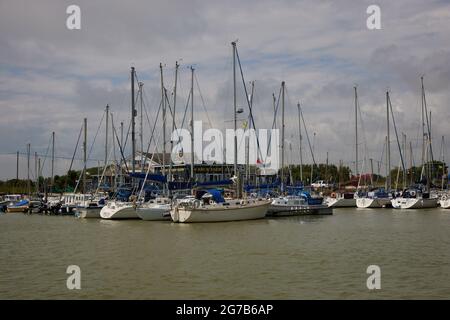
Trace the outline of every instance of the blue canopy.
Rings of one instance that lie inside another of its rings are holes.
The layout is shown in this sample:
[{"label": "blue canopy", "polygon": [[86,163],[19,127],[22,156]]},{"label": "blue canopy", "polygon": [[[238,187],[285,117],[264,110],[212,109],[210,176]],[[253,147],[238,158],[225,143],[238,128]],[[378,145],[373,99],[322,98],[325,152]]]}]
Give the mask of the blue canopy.
[{"label": "blue canopy", "polygon": [[28,204],[29,202],[29,201],[25,199],[26,200],[22,200],[12,205],[15,206],[23,206]]},{"label": "blue canopy", "polygon": [[201,190],[197,190],[196,193],[195,198],[197,199],[201,199],[204,195],[209,194],[211,195],[213,200],[218,203],[222,203],[225,202],[225,201],[222,195],[221,190],[217,189],[203,189]]},{"label": "blue canopy", "polygon": [[218,203],[222,203],[225,202],[225,201],[220,191],[221,190],[213,189],[208,189],[207,192],[212,195],[213,200]]},{"label": "blue canopy", "polygon": [[[147,180],[150,181],[163,182],[163,183],[167,181],[165,176],[158,174],[148,174],[147,176]],[[145,173],[129,173],[130,177],[132,177],[140,179],[145,179],[146,175]]]}]

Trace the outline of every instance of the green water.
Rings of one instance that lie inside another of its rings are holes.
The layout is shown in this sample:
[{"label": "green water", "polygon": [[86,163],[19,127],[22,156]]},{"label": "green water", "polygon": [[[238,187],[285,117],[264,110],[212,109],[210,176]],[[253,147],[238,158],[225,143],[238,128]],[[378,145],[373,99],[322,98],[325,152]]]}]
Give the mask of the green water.
[{"label": "green water", "polygon": [[[92,299],[350,299],[383,299],[387,298],[410,299],[450,299],[450,210],[439,209],[406,211],[386,209],[339,209],[332,216],[297,217],[210,224],[175,224],[170,222],[85,220],[68,217],[10,214],[0,215],[0,299]],[[367,275],[366,270],[369,265],[378,265],[381,269],[381,290],[369,290],[366,285]],[[81,269],[81,290],[69,290],[66,285],[68,265],[78,265]]]}]

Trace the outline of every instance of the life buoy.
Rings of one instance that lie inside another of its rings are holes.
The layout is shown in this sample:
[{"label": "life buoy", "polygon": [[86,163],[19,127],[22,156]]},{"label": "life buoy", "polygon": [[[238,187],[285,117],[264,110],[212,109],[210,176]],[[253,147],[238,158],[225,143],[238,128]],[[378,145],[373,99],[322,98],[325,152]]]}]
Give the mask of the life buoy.
[{"label": "life buoy", "polygon": [[336,193],[334,192],[331,193],[331,198],[336,198]]}]

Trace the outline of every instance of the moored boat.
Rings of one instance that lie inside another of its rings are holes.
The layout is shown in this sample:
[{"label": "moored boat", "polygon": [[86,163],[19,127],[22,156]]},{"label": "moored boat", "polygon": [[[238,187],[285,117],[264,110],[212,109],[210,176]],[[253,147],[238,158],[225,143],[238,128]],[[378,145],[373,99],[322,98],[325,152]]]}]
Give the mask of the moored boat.
[{"label": "moored boat", "polygon": [[438,197],[430,197],[430,194],[423,192],[419,189],[409,189],[404,191],[403,191],[402,195],[391,200],[393,208],[398,209],[415,209],[432,208],[436,208],[438,205]]},{"label": "moored boat", "polygon": [[137,210],[136,211],[137,205],[132,202],[123,202],[115,200],[114,201],[110,201],[101,209],[100,214],[101,219],[138,219]]},{"label": "moored boat", "polygon": [[391,198],[389,194],[382,189],[381,188],[380,190],[369,192],[365,195],[357,198],[356,201],[356,206],[359,208],[380,208],[391,207]]},{"label": "moored boat", "polygon": [[136,208],[136,212],[139,218],[143,220],[150,221],[167,220],[171,220],[170,209],[171,211],[171,204],[169,198],[156,198],[149,201]]},{"label": "moored boat", "polygon": [[205,222],[222,222],[261,219],[264,218],[271,203],[271,200],[259,199],[237,199],[227,200],[223,199],[222,195],[217,191],[207,190],[209,191],[200,198],[192,198],[182,201],[175,205],[171,212],[172,221],[182,223]]}]

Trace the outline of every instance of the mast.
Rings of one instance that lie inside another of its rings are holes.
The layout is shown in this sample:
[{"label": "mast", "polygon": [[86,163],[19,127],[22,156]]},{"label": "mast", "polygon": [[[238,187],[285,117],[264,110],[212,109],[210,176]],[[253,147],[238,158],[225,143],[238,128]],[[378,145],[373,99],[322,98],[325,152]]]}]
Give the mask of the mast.
[{"label": "mast", "polygon": [[356,175],[357,177],[359,173],[358,168],[358,105],[357,100],[358,102],[357,91],[357,87],[355,86],[354,85],[355,103],[355,169]]},{"label": "mast", "polygon": [[[123,148],[123,131],[124,125],[123,127],[123,122],[121,122],[120,125],[120,131],[121,135],[120,144],[120,148]],[[120,183],[123,184],[123,180],[122,163],[122,158],[121,156],[120,165]]]},{"label": "mast", "polygon": [[85,195],[86,191],[86,179],[87,161],[87,118],[84,118],[84,132],[83,151],[83,162],[84,164],[82,181],[83,185],[83,192]]},{"label": "mast", "polygon": [[301,110],[300,103],[299,101],[297,105],[298,109],[298,114],[299,132],[299,143],[300,149],[299,147],[300,157],[300,181],[303,182],[303,172],[302,165],[303,167],[302,150],[302,144],[301,125]]},{"label": "mast", "polygon": [[444,140],[444,136],[442,136],[441,144],[442,158],[442,174],[441,183],[441,187],[442,191],[444,189],[444,185],[445,169],[445,158],[444,147],[445,145]]},{"label": "mast", "polygon": [[132,137],[132,172],[134,175],[135,171],[135,120],[136,112],[135,107],[135,96],[134,98],[135,92],[135,81],[134,83],[135,77],[135,68],[131,66],[131,117]]},{"label": "mast", "polygon": [[190,170],[191,176],[191,181],[195,180],[194,179],[194,128],[194,69],[191,65],[190,70],[191,68],[191,119],[190,123],[191,135],[191,166]]},{"label": "mast", "polygon": [[414,179],[415,174],[415,170],[413,170],[413,154],[412,141],[410,141],[410,183],[412,186]]},{"label": "mast", "polygon": [[[174,92],[173,105],[172,124],[172,129],[171,138],[175,129],[176,121],[175,113],[176,111],[176,105],[177,89],[178,69],[179,65],[177,61],[176,60],[175,69],[175,77]],[[171,158],[170,160],[169,177],[169,181],[172,181],[172,175],[173,163]],[[172,138],[170,140],[171,147],[170,154],[172,154],[174,140]],[[170,190],[169,188],[169,192],[170,194]]]},{"label": "mast", "polygon": [[387,150],[386,155],[386,161],[387,165],[386,170],[387,168],[386,177],[386,190],[390,190],[391,188],[391,177],[390,175],[391,171],[391,167],[390,146],[390,129],[389,110],[390,112],[389,105],[389,91],[386,91],[387,121],[387,129],[386,146]]},{"label": "mast", "polygon": [[[165,177],[165,161],[166,141],[166,107],[165,94],[163,76],[163,70],[162,63],[160,63],[160,71],[161,91],[162,106],[163,126],[163,133],[162,131],[163,137],[163,141],[162,160],[162,173]],[[163,189],[165,189],[165,185],[164,184]]]},{"label": "mast", "polygon": [[35,168],[34,172],[35,170],[36,190],[36,194],[40,193],[39,192],[39,182],[38,165],[38,159],[37,152],[35,152]]},{"label": "mast", "polygon": [[51,190],[53,189],[54,181],[54,167],[55,149],[55,132],[52,132],[52,153],[51,170]]},{"label": "mast", "polygon": [[370,160],[371,174],[371,183],[372,187],[374,183],[373,180],[374,173],[373,164],[373,160],[372,158],[368,159]]},{"label": "mast", "polygon": [[[250,168],[249,163],[250,135],[249,136],[248,143],[244,144],[246,145],[246,170],[245,168],[246,174],[246,183],[249,184]],[[254,85],[255,84],[253,80],[251,83],[250,107],[251,106],[253,108]],[[246,127],[243,129],[249,130],[251,125],[250,126],[251,122],[250,114],[249,113],[248,121]]]},{"label": "mast", "polygon": [[404,162],[403,171],[403,187],[405,190],[406,186],[407,180],[406,161],[407,161],[406,157],[407,141],[407,137],[405,133],[402,133],[403,139],[403,153],[405,158]]},{"label": "mast", "polygon": [[234,116],[234,128],[235,132],[234,137],[234,174],[236,177],[238,176],[237,171],[237,139],[236,135],[237,125],[237,120],[236,115],[237,111],[236,90],[236,43],[232,41],[233,51],[233,96]]},{"label": "mast", "polygon": [[107,164],[108,150],[108,132],[109,114],[109,105],[107,105],[106,108],[106,115],[105,132],[105,149],[104,166],[106,169]]},{"label": "mast", "polygon": [[19,151],[17,151],[16,156],[16,182],[19,178]]},{"label": "mast", "polygon": [[27,145],[27,190],[28,196],[29,198],[31,193],[30,178],[30,156],[31,146],[29,142]]},{"label": "mast", "polygon": [[281,190],[283,193],[284,189],[284,165],[285,139],[285,83],[283,80],[281,84],[282,88],[282,116],[281,145]]},{"label": "mast", "polygon": [[140,141],[141,159],[141,172],[143,172],[144,168],[144,156],[143,137],[143,84],[144,86],[143,82],[139,82],[138,84],[139,88],[140,108],[140,120],[139,137]]},{"label": "mast", "polygon": [[42,159],[38,158],[38,172],[37,177],[38,175],[37,182],[37,186],[38,196],[40,191],[39,181],[41,174],[41,160]]},{"label": "mast", "polygon": [[424,112],[425,114],[424,105],[424,93],[423,76],[421,76],[421,111],[422,131],[422,162],[421,177],[421,181],[424,170],[425,160],[425,145],[426,141],[425,139],[426,135],[425,130],[425,117]]}]

